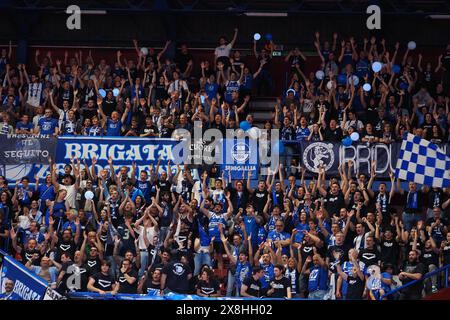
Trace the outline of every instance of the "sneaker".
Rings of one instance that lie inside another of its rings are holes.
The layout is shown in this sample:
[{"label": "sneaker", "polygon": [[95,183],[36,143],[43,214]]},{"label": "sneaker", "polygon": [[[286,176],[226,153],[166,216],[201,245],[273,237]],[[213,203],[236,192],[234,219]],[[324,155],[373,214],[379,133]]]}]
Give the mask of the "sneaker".
[{"label": "sneaker", "polygon": [[436,293],[438,290],[439,289],[435,286],[432,286],[432,293]]}]

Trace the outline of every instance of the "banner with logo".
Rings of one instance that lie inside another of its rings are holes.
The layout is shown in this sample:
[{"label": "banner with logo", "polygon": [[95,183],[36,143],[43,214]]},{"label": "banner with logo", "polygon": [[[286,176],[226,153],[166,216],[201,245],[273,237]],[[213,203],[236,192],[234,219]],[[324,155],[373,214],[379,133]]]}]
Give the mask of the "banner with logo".
[{"label": "banner with logo", "polygon": [[258,179],[259,163],[259,159],[258,144],[257,140],[246,138],[239,139],[222,139],[221,149],[218,150],[222,156],[221,170],[225,172],[226,179],[228,179],[230,173],[232,179],[247,179],[249,171],[252,173],[252,179]]},{"label": "banner with logo", "polygon": [[51,137],[47,135],[27,135],[15,134],[13,135],[0,135],[0,163],[3,165],[10,165],[31,164],[35,163],[48,164],[48,157],[55,158],[57,138]]},{"label": "banner with logo", "polygon": [[[300,164],[306,168],[306,176],[310,177],[314,174],[318,173],[320,167],[324,167],[327,176],[339,176],[338,169],[340,165],[353,161],[352,174],[362,174],[370,175],[372,162],[376,161],[376,167],[375,171],[378,178],[388,178],[391,170],[395,170],[398,157],[400,152],[401,142],[395,142],[389,145],[380,143],[373,144],[361,143],[355,143],[350,146],[344,146],[340,143],[324,142],[310,142],[303,141],[292,143],[285,143],[285,145],[294,149],[294,154],[298,155],[300,159]],[[450,150],[450,144],[444,144],[440,146],[442,150],[448,154]],[[348,166],[345,171],[348,172]]]},{"label": "banner with logo", "polygon": [[[3,263],[1,277],[1,292],[4,293],[4,280],[7,279],[14,281],[14,292],[24,300],[44,300],[44,297],[49,297],[50,296],[47,292],[47,283],[39,277],[33,274],[24,266],[10,256],[5,254],[3,258]],[[51,295],[55,298],[60,295],[56,293]],[[50,301],[50,298],[45,299]]]}]

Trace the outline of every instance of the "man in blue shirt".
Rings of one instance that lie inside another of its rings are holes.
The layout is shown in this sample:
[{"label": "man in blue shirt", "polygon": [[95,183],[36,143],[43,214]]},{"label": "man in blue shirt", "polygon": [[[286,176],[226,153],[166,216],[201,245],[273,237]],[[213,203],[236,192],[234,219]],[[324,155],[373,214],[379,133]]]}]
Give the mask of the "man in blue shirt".
[{"label": "man in blue shirt", "polygon": [[38,125],[36,129],[36,133],[38,134],[49,135],[58,135],[59,130],[58,125],[58,121],[52,117],[53,112],[50,108],[46,108],[44,117],[42,118],[38,121]]},{"label": "man in blue shirt", "polygon": [[106,124],[106,136],[121,136],[121,133],[123,125],[131,108],[131,104],[130,103],[128,98],[126,102],[126,107],[124,112],[121,118],[119,120],[119,114],[116,110],[112,112],[111,117],[107,117],[104,112],[102,108],[102,100],[100,97],[97,102],[99,109],[99,113],[102,118],[102,125]]},{"label": "man in blue shirt", "polygon": [[22,120],[16,124],[16,128],[15,133],[18,134],[32,134],[34,129],[34,128],[33,124],[29,122],[29,115],[25,114],[23,115],[22,116]]},{"label": "man in blue shirt", "polygon": [[9,279],[5,279],[4,282],[5,293],[0,294],[0,300],[22,300],[22,298],[17,294],[13,291],[14,287],[14,281]]},{"label": "man in blue shirt", "polygon": [[273,246],[278,247],[278,243],[280,243],[283,248],[282,250],[282,254],[288,254],[289,252],[288,248],[290,244],[290,234],[286,232],[284,232],[284,224],[282,220],[277,220],[275,224],[275,230],[273,230],[268,233],[267,240],[271,242]]},{"label": "man in blue shirt", "polygon": [[[326,263],[322,257],[318,254],[314,254],[312,258],[308,256],[302,269],[302,275],[309,275],[308,284],[308,289],[309,293],[308,298],[322,300],[327,292],[328,286],[327,284],[328,280],[328,272]],[[313,262],[312,266],[308,266],[311,264],[311,260]]]}]

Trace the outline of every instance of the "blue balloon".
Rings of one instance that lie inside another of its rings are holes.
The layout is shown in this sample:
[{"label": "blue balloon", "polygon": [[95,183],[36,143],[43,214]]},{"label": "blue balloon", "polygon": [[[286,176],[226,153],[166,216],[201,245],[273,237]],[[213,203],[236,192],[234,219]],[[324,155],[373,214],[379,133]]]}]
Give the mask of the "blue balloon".
[{"label": "blue balloon", "polygon": [[337,81],[340,84],[346,84],[347,80],[347,76],[344,74],[340,74],[339,76],[338,74]]},{"label": "blue balloon", "polygon": [[273,38],[271,34],[269,33],[268,32],[265,36],[265,38],[269,41],[271,41]]},{"label": "blue balloon", "polygon": [[401,69],[401,67],[399,65],[395,64],[392,66],[392,71],[396,74],[400,73]]},{"label": "blue balloon", "polygon": [[280,140],[278,141],[274,144],[273,150],[274,149],[276,153],[280,154],[284,153],[285,149],[284,143]]},{"label": "blue balloon", "polygon": [[240,128],[245,131],[249,130],[251,128],[251,124],[247,121],[242,121],[240,124]]},{"label": "blue balloon", "polygon": [[352,139],[349,137],[347,137],[343,139],[342,142],[344,146],[348,146],[352,145]]}]

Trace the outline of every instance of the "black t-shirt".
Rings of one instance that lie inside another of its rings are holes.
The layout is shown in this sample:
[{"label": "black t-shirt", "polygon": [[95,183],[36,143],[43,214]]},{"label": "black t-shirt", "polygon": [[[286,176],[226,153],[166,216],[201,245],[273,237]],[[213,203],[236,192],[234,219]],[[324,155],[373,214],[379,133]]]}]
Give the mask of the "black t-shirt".
[{"label": "black t-shirt", "polygon": [[262,294],[262,290],[261,286],[262,286],[260,279],[256,280],[252,277],[254,276],[249,276],[251,277],[247,277],[243,282],[243,284],[247,286],[247,290],[246,293],[254,297],[260,297]]},{"label": "black t-shirt", "polygon": [[188,275],[192,273],[191,268],[187,265],[180,262],[172,262],[163,267],[162,273],[167,275],[166,282],[166,287],[171,291],[183,294],[188,293],[189,289],[189,282]]},{"label": "black t-shirt", "polygon": [[[136,294],[137,292],[138,278],[138,274],[137,272],[133,267],[129,272],[123,273],[120,270],[118,280],[119,285],[119,291],[117,292],[121,293]],[[132,284],[129,283],[125,277],[125,273],[130,277],[132,277],[136,279]]]},{"label": "black t-shirt", "polygon": [[398,242],[394,239],[389,240],[385,239],[381,239],[380,245],[381,251],[380,258],[383,263],[384,264],[389,263],[395,265],[397,264],[398,259],[400,252],[400,248]]},{"label": "black t-shirt", "polygon": [[429,266],[433,264],[434,265],[438,267],[439,267],[439,255],[437,254],[432,250],[428,251],[424,250],[420,258],[420,260],[425,266],[427,271],[429,271]]},{"label": "black t-shirt", "polygon": [[220,289],[219,282],[215,280],[210,280],[209,282],[203,281],[205,280],[201,280],[197,282],[196,288],[200,290],[201,293],[207,295],[216,294],[219,290]]},{"label": "black t-shirt", "polygon": [[101,260],[97,257],[95,258],[89,257],[86,262],[86,267],[88,275],[89,276],[91,276],[101,272]]},{"label": "black t-shirt", "polygon": [[[87,265],[83,264],[79,266],[74,263],[75,262],[70,261],[70,262],[63,263],[61,268],[61,272],[64,271],[65,273],[57,289],[58,293],[64,294],[68,291],[79,291],[83,292],[87,291],[88,275],[87,269]],[[78,283],[70,281],[70,278],[74,275],[79,276],[80,281],[78,289],[77,287]]]},{"label": "black t-shirt", "polygon": [[260,214],[262,214],[264,207],[267,201],[268,193],[268,191],[267,190],[259,191],[259,189],[256,189],[253,194],[252,197],[252,203],[256,211]]},{"label": "black t-shirt", "polygon": [[37,249],[24,249],[26,250],[22,250],[21,255],[22,259],[22,263],[25,264],[29,261],[31,261],[34,254],[38,254],[39,256],[39,258],[35,260],[34,261],[32,264],[34,266],[40,266],[40,263],[42,256],[41,252]]},{"label": "black t-shirt", "polygon": [[[330,270],[334,272],[336,271],[336,263],[332,263],[337,260],[341,263],[348,260],[348,255],[349,247],[344,244],[342,245],[334,245],[329,247],[327,253],[327,257],[329,258],[330,264]],[[335,258],[338,257],[337,259]]]},{"label": "black t-shirt", "polygon": [[157,295],[160,291],[160,282],[153,282],[153,280],[149,277],[148,276],[142,287],[142,292],[145,294],[153,295]]},{"label": "black t-shirt", "polygon": [[362,299],[362,297],[364,290],[364,281],[359,278],[359,276],[355,275],[357,276],[348,276],[347,281],[347,288],[346,299],[349,300],[358,300]]},{"label": "black t-shirt", "polygon": [[271,296],[273,298],[282,298],[287,297],[287,288],[291,288],[291,285],[290,280],[283,276],[281,279],[274,279],[272,282],[271,280],[270,287],[275,290]]},{"label": "black t-shirt", "polygon": [[91,277],[93,280],[94,278],[94,282],[93,286],[98,289],[104,291],[112,291],[115,281],[113,276],[109,274],[106,275],[101,272],[100,272]]},{"label": "black t-shirt", "polygon": [[361,249],[358,256],[359,260],[364,263],[366,267],[368,267],[372,265],[378,265],[378,261],[380,260],[380,256],[379,252],[376,248],[375,245],[373,249]]},{"label": "black t-shirt", "polygon": [[328,127],[326,127],[324,131],[324,140],[327,141],[331,141],[338,142],[342,140],[343,134],[341,129],[339,128],[334,129],[336,130],[332,130]]},{"label": "black t-shirt", "polygon": [[[411,273],[421,273],[422,275],[426,273],[426,269],[423,263],[411,263],[408,261],[405,265],[403,269],[404,272]],[[423,282],[422,281],[418,281],[418,282],[410,286],[403,289],[405,293],[410,294],[412,294],[420,296],[422,291],[423,286]],[[405,280],[402,280],[402,285],[404,285],[410,282],[414,281],[414,280],[410,278],[406,278]]]},{"label": "black t-shirt", "polygon": [[335,214],[339,214],[341,208],[346,208],[345,204],[344,197],[341,191],[336,195],[334,195],[330,192],[327,193],[325,207],[330,216]]},{"label": "black t-shirt", "polygon": [[71,258],[73,261],[76,248],[77,246],[73,240],[69,241],[65,241],[59,240],[57,245],[56,246],[56,250],[55,261],[60,263],[61,261],[61,255],[65,253],[68,254]]}]

